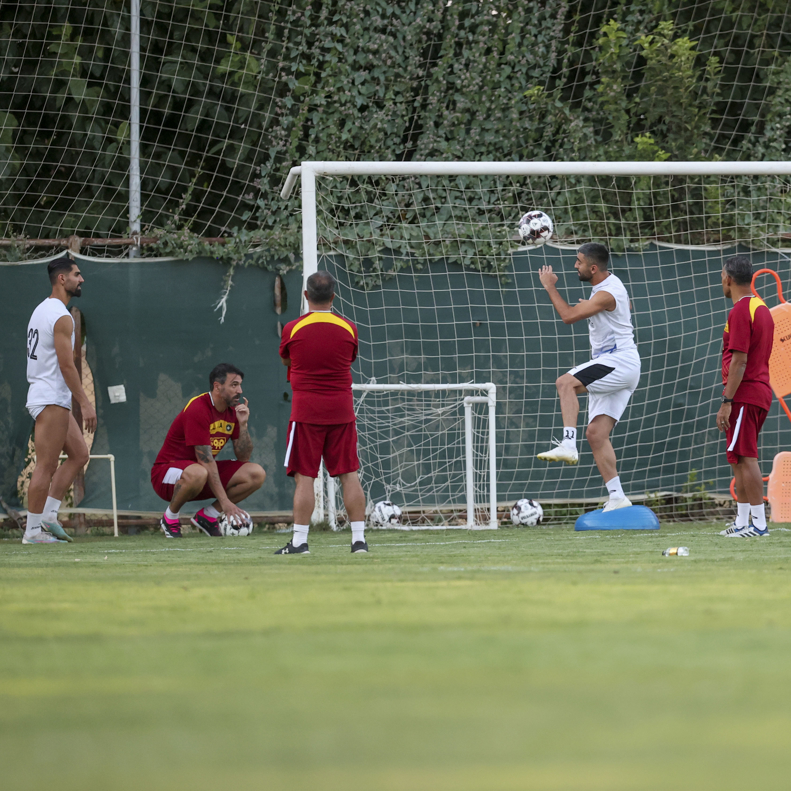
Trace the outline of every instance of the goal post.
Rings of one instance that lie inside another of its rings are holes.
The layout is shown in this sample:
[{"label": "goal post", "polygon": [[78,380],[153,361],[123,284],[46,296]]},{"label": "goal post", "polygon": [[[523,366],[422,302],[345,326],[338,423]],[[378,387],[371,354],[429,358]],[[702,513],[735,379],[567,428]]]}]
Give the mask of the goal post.
[{"label": "goal post", "polygon": [[[589,297],[573,267],[575,250],[586,241],[603,241],[612,253],[611,266],[629,290],[643,368],[640,384],[613,436],[626,493],[641,498],[660,492],[726,491],[730,473],[722,459],[720,436],[710,425],[711,407],[719,388],[719,346],[727,309],[718,283],[723,259],[738,252],[750,254],[756,269],[766,265],[786,281],[791,275],[791,162],[304,162],[290,171],[280,194],[286,200],[300,182],[302,211],[303,281],[320,269],[332,271],[339,283],[336,309],[359,326],[360,354],[353,370],[354,382],[409,386],[455,382],[490,382],[498,387],[493,458],[500,508],[524,496],[545,500],[594,502],[605,495],[600,477],[585,446],[577,467],[548,466],[535,460],[561,428],[555,381],[559,374],[590,358],[584,324],[568,328],[559,321],[536,276],[541,265],[552,265],[570,304]],[[522,246],[517,233],[518,218],[531,209],[545,211],[555,222],[555,236],[544,246]],[[788,426],[771,414],[762,433],[762,464],[791,443]]]}]

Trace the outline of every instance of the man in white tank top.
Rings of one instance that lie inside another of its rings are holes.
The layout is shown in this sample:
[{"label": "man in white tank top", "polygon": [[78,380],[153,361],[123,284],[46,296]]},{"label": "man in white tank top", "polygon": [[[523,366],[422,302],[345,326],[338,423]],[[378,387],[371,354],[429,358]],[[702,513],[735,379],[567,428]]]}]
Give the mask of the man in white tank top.
[{"label": "man in white tank top", "polygon": [[573,324],[587,318],[593,359],[572,369],[558,378],[556,382],[564,425],[563,441],[554,448],[537,456],[542,460],[577,464],[579,458],[576,441],[579,406],[578,395],[589,394],[587,438],[595,460],[609,493],[604,512],[632,506],[620,483],[615,453],[610,440],[611,431],[621,417],[639,382],[641,363],[635,342],[628,294],[621,280],[609,271],[609,254],[605,246],[595,243],[586,243],[579,248],[575,265],[581,281],[592,283],[591,299],[582,299],[573,308],[564,300],[556,288],[558,278],[549,266],[541,267],[539,278],[564,324]]},{"label": "man in white tank top", "polygon": [[[72,396],[80,403],[85,429],[93,433],[97,424],[96,412],[85,394],[73,359],[74,341],[74,321],[66,306],[73,297],[80,297],[83,280],[77,263],[67,254],[50,262],[47,268],[53,292],[33,312],[28,326],[27,341],[27,378],[30,385],[26,407],[35,421],[34,439],[36,462],[28,490],[28,514],[23,544],[54,543],[71,540],[57,520],[58,511],[63,497],[79,471],[88,461],[89,453],[80,427],[71,413]],[[69,458],[58,468],[58,462],[61,451]]]}]

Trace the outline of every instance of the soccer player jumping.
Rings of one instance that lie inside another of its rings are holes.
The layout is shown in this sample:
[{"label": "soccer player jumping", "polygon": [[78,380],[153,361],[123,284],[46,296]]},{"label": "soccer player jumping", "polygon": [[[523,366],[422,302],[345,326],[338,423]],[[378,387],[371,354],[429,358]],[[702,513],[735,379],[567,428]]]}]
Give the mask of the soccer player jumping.
[{"label": "soccer player jumping", "polygon": [[617,461],[610,439],[610,433],[622,415],[639,382],[641,363],[635,342],[628,294],[621,280],[609,271],[609,254],[607,248],[598,243],[586,243],[579,248],[575,265],[580,280],[593,285],[591,299],[580,299],[577,305],[571,306],[562,298],[556,287],[558,278],[549,265],[540,268],[539,277],[562,321],[571,324],[587,319],[593,359],[572,369],[558,378],[556,382],[564,424],[563,439],[556,447],[536,457],[542,460],[576,465],[579,458],[576,441],[580,394],[589,393],[587,438],[595,460],[609,493],[609,499],[604,508],[605,512],[631,506],[631,502],[625,495],[617,471]]},{"label": "soccer player jumping", "polygon": [[770,310],[760,298],[751,295],[752,265],[746,256],[735,256],[725,261],[722,272],[722,289],[725,296],[734,302],[724,329],[722,355],[722,375],[724,387],[720,407],[716,416],[717,428],[727,436],[727,460],[731,464],[736,483],[737,501],[737,520],[720,534],[730,537],[756,537],[768,535],[763,496],[763,482],[758,462],[757,439],[772,402],[772,391],[769,379],[769,359],[773,348],[774,323]]}]

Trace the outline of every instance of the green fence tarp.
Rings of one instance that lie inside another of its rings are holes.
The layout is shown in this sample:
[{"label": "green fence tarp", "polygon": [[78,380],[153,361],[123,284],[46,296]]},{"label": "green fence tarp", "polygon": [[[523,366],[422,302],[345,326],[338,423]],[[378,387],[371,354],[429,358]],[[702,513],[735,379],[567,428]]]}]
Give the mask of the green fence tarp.
[{"label": "green fence tarp", "polygon": [[[82,310],[86,327],[88,359],[95,381],[99,425],[92,451],[116,455],[119,509],[158,510],[164,506],[150,487],[149,470],[172,420],[190,398],[208,390],[207,372],[218,362],[230,361],[245,371],[244,390],[250,402],[254,458],[268,470],[266,485],[247,502],[252,510],[290,510],[293,487],[282,466],[290,407],[290,390],[278,354],[278,320],[283,324],[299,315],[300,272],[285,274],[289,308],[281,315],[274,313],[274,273],[255,267],[237,269],[223,325],[213,307],[221,291],[225,268],[212,260],[179,261],[79,259],[86,281],[81,298],[72,302]],[[573,269],[574,252],[547,247],[516,255],[508,283],[452,264],[432,263],[385,280],[380,288],[364,292],[351,287],[348,276],[339,268],[341,310],[359,324],[361,353],[354,370],[354,381],[494,381],[498,386],[498,489],[501,502],[525,496],[577,498],[601,496],[602,486],[586,444],[578,467],[545,466],[534,458],[562,428],[554,385],[557,374],[588,358],[586,324],[568,327],[559,322],[536,276],[539,265],[550,262],[561,274],[560,286],[572,302],[586,294]],[[643,370],[640,386],[613,438],[626,491],[683,490],[693,470],[715,490],[726,491],[730,478],[722,437],[712,421],[721,387],[719,376],[721,335],[729,305],[720,291],[721,250],[649,248],[642,252],[613,257],[613,265],[631,293]],[[0,354],[0,485],[3,497],[16,503],[16,484],[33,422],[24,410],[26,327],[33,308],[50,293],[44,263],[0,266],[4,300]],[[774,453],[791,448],[791,424],[775,403],[762,433],[761,464],[768,475]],[[111,502],[107,462],[92,461],[86,476],[85,507],[107,508]],[[791,278],[791,264],[782,254],[752,254],[754,264],[776,269],[787,284]],[[124,384],[127,403],[109,404],[107,387]],[[760,289],[774,305],[774,285],[767,280]]]}]

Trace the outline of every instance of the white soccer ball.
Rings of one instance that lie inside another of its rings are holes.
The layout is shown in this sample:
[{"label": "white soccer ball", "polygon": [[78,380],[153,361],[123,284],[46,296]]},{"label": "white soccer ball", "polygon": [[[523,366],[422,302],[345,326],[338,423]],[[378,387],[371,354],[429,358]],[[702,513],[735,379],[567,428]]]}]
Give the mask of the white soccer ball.
[{"label": "white soccer ball", "polygon": [[521,239],[524,244],[540,246],[549,240],[553,234],[553,221],[548,215],[541,211],[534,210],[528,212],[520,219],[518,228]]},{"label": "white soccer ball", "polygon": [[236,519],[228,518],[225,514],[221,514],[218,520],[219,528],[223,536],[234,537],[241,537],[251,535],[255,526],[249,516],[245,519],[240,520]]},{"label": "white soccer ball", "polygon": [[511,510],[511,519],[513,524],[519,526],[535,526],[541,523],[543,519],[543,508],[537,501],[530,499],[520,499],[514,505]]},{"label": "white soccer ball", "polygon": [[370,520],[371,524],[379,526],[400,525],[402,513],[400,508],[389,500],[385,500],[376,504],[370,516]]}]

